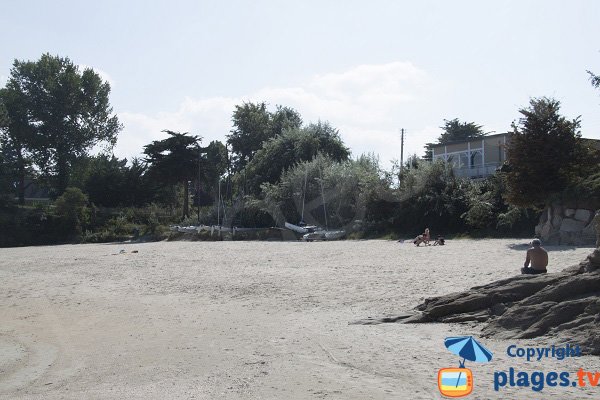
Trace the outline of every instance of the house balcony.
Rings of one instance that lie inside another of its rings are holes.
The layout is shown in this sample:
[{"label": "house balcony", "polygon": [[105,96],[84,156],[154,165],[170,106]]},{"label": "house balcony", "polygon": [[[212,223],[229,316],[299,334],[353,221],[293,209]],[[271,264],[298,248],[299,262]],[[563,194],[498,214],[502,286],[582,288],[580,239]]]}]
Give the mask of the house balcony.
[{"label": "house balcony", "polygon": [[475,166],[468,168],[453,168],[455,176],[464,178],[477,179],[481,179],[496,173],[496,170],[502,165],[496,162],[494,163],[487,163],[483,165]]}]

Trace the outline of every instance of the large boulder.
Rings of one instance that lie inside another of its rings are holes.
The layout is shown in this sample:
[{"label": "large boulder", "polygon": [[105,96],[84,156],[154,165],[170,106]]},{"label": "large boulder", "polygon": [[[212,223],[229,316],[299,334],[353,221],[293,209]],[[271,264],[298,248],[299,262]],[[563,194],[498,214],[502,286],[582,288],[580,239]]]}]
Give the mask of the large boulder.
[{"label": "large boulder", "polygon": [[564,207],[558,203],[554,203],[547,207],[541,215],[538,225],[535,228],[535,234],[542,239],[544,243],[552,245],[590,245],[596,242],[597,225],[594,221],[594,211],[584,208],[578,208]]}]

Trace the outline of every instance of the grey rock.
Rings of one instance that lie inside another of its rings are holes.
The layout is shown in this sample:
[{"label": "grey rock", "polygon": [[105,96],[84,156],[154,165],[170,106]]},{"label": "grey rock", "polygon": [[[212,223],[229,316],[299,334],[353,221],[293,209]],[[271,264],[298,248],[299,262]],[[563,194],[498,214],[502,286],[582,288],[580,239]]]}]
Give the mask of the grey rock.
[{"label": "grey rock", "polygon": [[583,222],[572,219],[563,219],[561,224],[560,227],[560,231],[565,232],[579,232],[585,228],[586,224]]},{"label": "grey rock", "polygon": [[590,217],[592,216],[593,212],[589,210],[585,209],[577,209],[575,213],[574,218],[579,221],[585,222],[586,223],[590,221]]}]

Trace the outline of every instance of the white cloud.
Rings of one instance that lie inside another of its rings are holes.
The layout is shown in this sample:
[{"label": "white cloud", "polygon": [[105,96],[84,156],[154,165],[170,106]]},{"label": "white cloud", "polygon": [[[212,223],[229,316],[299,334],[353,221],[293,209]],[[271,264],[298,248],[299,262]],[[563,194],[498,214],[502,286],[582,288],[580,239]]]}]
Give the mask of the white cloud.
[{"label": "white cloud", "polygon": [[143,145],[166,136],[159,131],[165,129],[190,132],[204,137],[204,144],[216,139],[224,141],[231,128],[231,116],[235,105],[247,101],[264,101],[273,106],[279,104],[295,108],[302,116],[306,123],[324,119],[340,130],[340,134],[355,156],[364,153],[379,154],[382,166],[389,167],[389,160],[400,157],[400,141],[399,128],[404,124],[413,127],[414,131],[407,131],[404,154],[423,154],[423,144],[439,136],[439,129],[428,126],[423,122],[423,109],[436,98],[438,86],[426,72],[407,62],[394,62],[380,65],[362,65],[337,73],[318,75],[299,85],[287,87],[267,87],[241,97],[218,97],[199,99],[188,97],[181,102],[178,110],[151,115],[123,112],[118,114],[125,127],[119,138],[115,153],[119,157],[130,157],[142,153]]}]

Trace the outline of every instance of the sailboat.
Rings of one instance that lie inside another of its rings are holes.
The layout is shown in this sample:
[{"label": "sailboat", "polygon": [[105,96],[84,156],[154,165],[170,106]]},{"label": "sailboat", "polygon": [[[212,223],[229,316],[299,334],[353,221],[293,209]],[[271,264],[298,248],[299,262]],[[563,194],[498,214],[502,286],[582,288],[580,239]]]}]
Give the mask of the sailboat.
[{"label": "sailboat", "polygon": [[322,200],[322,204],[324,209],[325,221],[325,228],[314,225],[307,225],[304,221],[304,211],[307,180],[307,176],[308,172],[306,170],[305,174],[305,178],[302,203],[302,207],[301,220],[298,225],[287,222],[283,225],[288,229],[289,229],[297,233],[302,234],[302,240],[308,242],[326,240],[334,240],[343,238],[346,233],[344,230],[329,230],[328,228],[326,204],[325,202],[323,186],[323,179],[320,180]]}]

